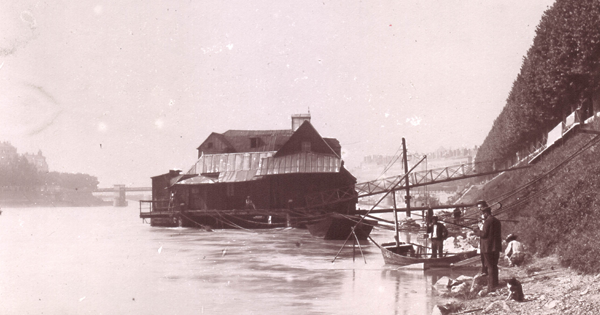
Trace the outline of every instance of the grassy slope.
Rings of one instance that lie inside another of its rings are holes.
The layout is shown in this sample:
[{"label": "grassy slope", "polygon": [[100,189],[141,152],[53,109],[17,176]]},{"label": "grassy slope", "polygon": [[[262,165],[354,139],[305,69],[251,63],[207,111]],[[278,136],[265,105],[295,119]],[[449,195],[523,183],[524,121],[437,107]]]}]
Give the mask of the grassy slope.
[{"label": "grassy slope", "polygon": [[[463,201],[471,201],[483,199],[493,202],[501,202],[503,207],[494,214],[501,220],[517,220],[518,222],[503,221],[503,236],[513,233],[517,234],[522,242],[533,252],[541,256],[546,256],[554,253],[559,256],[561,264],[588,273],[600,273],[600,228],[595,226],[600,223],[600,142],[581,151],[588,144],[597,136],[583,133],[577,133],[566,140],[543,157],[541,161],[527,169],[505,173],[470,193]],[[596,122],[593,126],[596,130],[600,130],[600,123]],[[582,152],[570,159],[578,151]]]}]

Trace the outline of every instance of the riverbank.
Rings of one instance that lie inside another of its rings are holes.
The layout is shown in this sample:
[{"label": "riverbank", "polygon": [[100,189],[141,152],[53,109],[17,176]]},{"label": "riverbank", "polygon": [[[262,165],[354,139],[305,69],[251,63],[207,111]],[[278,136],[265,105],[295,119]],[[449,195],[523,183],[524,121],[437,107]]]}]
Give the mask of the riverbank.
[{"label": "riverbank", "polygon": [[[440,292],[439,309],[435,308],[433,314],[585,314],[600,314],[600,275],[585,275],[568,268],[560,267],[557,256],[541,258],[532,258],[522,267],[510,267],[503,261],[499,267],[500,288],[496,291],[483,296],[476,294],[458,294],[451,292]],[[506,281],[513,277],[521,282],[525,298],[524,302],[508,301],[506,299],[508,292]]]},{"label": "riverbank", "polygon": [[101,206],[111,205],[112,201],[105,201],[95,196],[89,191],[76,191],[45,192],[35,191],[0,191],[0,206],[5,207],[23,208],[24,207],[78,207]]}]

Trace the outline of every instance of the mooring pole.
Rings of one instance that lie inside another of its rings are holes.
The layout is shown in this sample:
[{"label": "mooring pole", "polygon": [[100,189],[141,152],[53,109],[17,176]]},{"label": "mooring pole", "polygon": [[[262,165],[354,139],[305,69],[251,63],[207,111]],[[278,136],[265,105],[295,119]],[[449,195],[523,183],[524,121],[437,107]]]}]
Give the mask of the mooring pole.
[{"label": "mooring pole", "polygon": [[407,154],[405,137],[404,139],[403,137],[402,140],[403,160],[405,175],[405,184],[406,190],[405,201],[407,209],[406,214],[407,217],[411,217],[410,205],[411,195],[410,197],[409,180],[409,174]]},{"label": "mooring pole", "polygon": [[[355,260],[355,256],[356,242],[356,238],[354,238],[353,241],[353,263]],[[354,227],[351,227],[352,231],[352,234],[354,234]]]},{"label": "mooring pole", "polygon": [[396,247],[399,247],[400,244],[399,237],[398,222],[397,211],[396,196],[395,191],[392,191],[393,203],[393,210],[395,229],[395,237]]}]

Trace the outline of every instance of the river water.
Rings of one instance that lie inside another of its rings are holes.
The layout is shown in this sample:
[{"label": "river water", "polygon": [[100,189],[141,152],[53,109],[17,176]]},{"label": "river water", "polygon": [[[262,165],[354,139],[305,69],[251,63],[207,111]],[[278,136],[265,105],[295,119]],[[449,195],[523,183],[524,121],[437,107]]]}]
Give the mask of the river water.
[{"label": "river water", "polygon": [[[435,291],[431,285],[442,275],[456,276],[445,270],[430,271],[402,270],[384,264],[379,250],[374,244],[362,244],[364,259],[357,248],[355,262],[350,242],[342,249],[338,258],[332,263],[344,241],[326,241],[312,237],[305,229],[241,230],[216,230],[212,232],[190,228],[169,228],[153,227],[139,219],[138,204],[131,202],[126,208],[103,207],[83,208],[4,208],[0,220],[0,296],[1,314],[430,314],[435,302]],[[374,230],[372,237],[379,242],[391,241],[393,236],[391,231]]]}]

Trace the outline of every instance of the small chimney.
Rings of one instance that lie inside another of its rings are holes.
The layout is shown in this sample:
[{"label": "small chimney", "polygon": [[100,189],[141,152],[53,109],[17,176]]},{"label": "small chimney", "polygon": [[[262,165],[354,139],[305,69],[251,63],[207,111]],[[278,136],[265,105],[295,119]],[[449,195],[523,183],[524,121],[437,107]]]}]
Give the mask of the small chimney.
[{"label": "small chimney", "polygon": [[301,126],[304,121],[309,121],[310,123],[311,117],[310,112],[307,114],[294,114],[291,116],[292,120],[292,131],[294,131],[294,132]]},{"label": "small chimney", "polygon": [[169,175],[173,177],[176,176],[180,175],[181,171],[180,169],[173,169],[169,170]]}]

